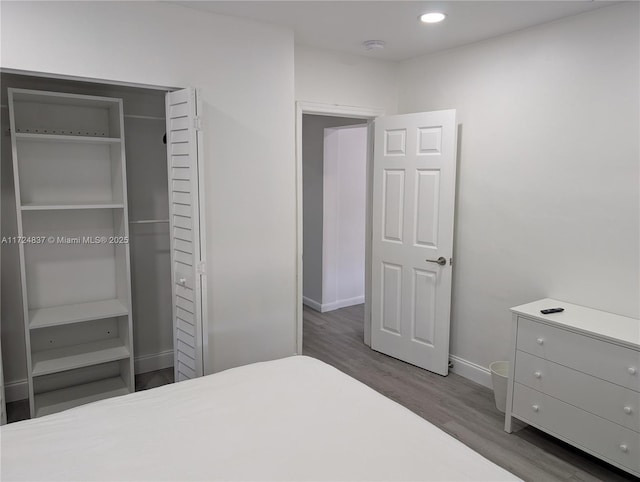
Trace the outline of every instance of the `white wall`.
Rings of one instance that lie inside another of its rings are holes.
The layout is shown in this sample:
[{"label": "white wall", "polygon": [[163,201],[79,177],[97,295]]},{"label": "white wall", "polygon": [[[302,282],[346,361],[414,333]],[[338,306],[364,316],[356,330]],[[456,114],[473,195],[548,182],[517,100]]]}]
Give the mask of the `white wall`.
[{"label": "white wall", "polygon": [[323,268],[322,311],[329,311],[343,307],[364,303],[365,279],[365,235],[367,152],[367,129],[366,125],[331,128],[325,129],[324,146],[324,174],[323,221],[324,228],[323,251]]},{"label": "white wall", "polygon": [[323,264],[323,230],[324,148],[325,128],[361,124],[366,121],[357,119],[304,114],[302,126],[303,204],[303,296],[310,306],[318,306],[322,304]]},{"label": "white wall", "polygon": [[396,114],[398,89],[397,63],[371,59],[366,57],[328,51],[306,46],[295,45],[295,97],[297,101],[313,102],[382,109],[388,114]]},{"label": "white wall", "polygon": [[209,357],[206,371],[216,371],[254,361],[286,356],[295,353],[295,207],[293,35],[291,31],[240,19],[209,14],[170,3],[142,2],[1,2],[1,67],[167,86],[195,86],[202,89],[204,106],[207,246],[209,321]]},{"label": "white wall", "polygon": [[399,108],[400,113],[457,108],[460,132],[451,347],[451,353],[482,366],[506,357],[510,330],[509,307],[547,296],[638,318],[640,306],[639,255],[639,64],[638,3],[631,3],[612,6],[476,44],[404,62],[401,69]]},{"label": "white wall", "polygon": [[[26,382],[26,354],[24,340],[24,326],[22,316],[21,286],[19,282],[20,272],[18,259],[19,253],[17,244],[1,244],[0,249],[0,289],[1,293],[0,314],[0,340],[5,345],[2,351],[5,362],[3,365],[5,385],[10,385],[7,389],[7,396],[11,396],[10,384],[18,380]],[[11,161],[11,143],[7,142],[7,138],[0,136],[0,195],[1,199],[0,214],[2,226],[1,236],[10,236],[17,231],[15,196],[13,188],[13,173]],[[9,113],[8,108],[0,108],[0,122],[2,129],[9,123]],[[1,96],[0,104],[4,104],[7,96]],[[26,384],[23,389],[24,397],[28,396]]]}]

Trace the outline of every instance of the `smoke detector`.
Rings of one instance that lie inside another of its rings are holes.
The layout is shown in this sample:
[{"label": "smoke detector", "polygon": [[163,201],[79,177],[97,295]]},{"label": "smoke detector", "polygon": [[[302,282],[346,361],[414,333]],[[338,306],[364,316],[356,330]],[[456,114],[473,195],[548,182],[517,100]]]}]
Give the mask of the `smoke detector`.
[{"label": "smoke detector", "polygon": [[385,42],[381,40],[368,40],[364,42],[363,43],[364,47],[369,51],[374,50],[381,50],[385,48]]}]

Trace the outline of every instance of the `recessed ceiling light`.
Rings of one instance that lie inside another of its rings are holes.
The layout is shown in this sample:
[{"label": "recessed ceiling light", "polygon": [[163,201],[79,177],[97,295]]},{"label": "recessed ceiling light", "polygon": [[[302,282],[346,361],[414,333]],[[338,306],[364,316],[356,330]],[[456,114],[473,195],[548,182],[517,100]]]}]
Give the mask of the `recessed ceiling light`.
[{"label": "recessed ceiling light", "polygon": [[362,43],[367,50],[380,50],[385,48],[385,42],[381,40],[368,40]]},{"label": "recessed ceiling light", "polygon": [[443,21],[446,17],[447,16],[443,13],[437,12],[431,12],[429,13],[422,14],[419,18],[424,23],[437,23]]}]

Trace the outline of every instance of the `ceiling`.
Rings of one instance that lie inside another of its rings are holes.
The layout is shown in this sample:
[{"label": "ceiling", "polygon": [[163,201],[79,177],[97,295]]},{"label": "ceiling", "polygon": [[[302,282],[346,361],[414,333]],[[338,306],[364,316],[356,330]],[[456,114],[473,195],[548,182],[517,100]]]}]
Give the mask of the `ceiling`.
[{"label": "ceiling", "polygon": [[[294,29],[296,43],[337,51],[369,56],[374,58],[397,61],[486,39],[613,4],[607,1],[539,1],[310,1],[188,1],[179,3],[191,8],[215,13],[242,17]],[[418,21],[418,15],[429,11],[438,11],[448,14],[443,23],[427,25]],[[361,43],[370,39],[385,40],[386,46],[385,50],[367,51]]]}]

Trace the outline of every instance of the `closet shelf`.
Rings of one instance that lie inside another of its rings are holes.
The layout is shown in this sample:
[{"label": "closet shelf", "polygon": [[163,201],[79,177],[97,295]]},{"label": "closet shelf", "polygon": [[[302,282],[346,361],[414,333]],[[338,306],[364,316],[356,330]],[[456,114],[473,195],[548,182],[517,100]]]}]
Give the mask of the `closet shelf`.
[{"label": "closet shelf", "polygon": [[122,142],[120,138],[93,136],[70,135],[52,134],[28,133],[18,132],[15,134],[16,140],[43,142],[65,142],[82,143],[105,144],[114,144]]},{"label": "closet shelf", "polygon": [[29,310],[29,326],[31,330],[62,325],[89,321],[128,315],[129,311],[118,299],[107,300],[77,304],[65,305],[47,308]]},{"label": "closet shelf", "polygon": [[54,210],[69,210],[92,209],[119,209],[124,208],[124,204],[120,203],[102,202],[104,203],[94,203],[86,204],[80,203],[50,204],[40,204],[32,203],[24,204],[20,207],[22,211],[31,211]]},{"label": "closet shelf", "polygon": [[35,394],[35,416],[37,417],[61,411],[95,401],[122,395],[130,393],[126,384],[121,377],[115,377],[106,379],[39,394]]},{"label": "closet shelf", "polygon": [[32,356],[32,376],[40,376],[119,360],[130,357],[130,352],[121,339],[117,338],[111,338],[94,342],[38,352],[34,352]]},{"label": "closet shelf", "polygon": [[[42,416],[101,399],[133,392],[135,388],[129,255],[127,206],[126,159],[122,99],[44,91],[8,88],[7,97],[15,179],[20,191],[16,208],[18,219],[18,237],[26,236],[28,245],[20,254],[21,271],[30,275],[23,297],[25,335],[30,411],[32,417]],[[112,236],[123,241],[118,245],[106,245]]]}]

